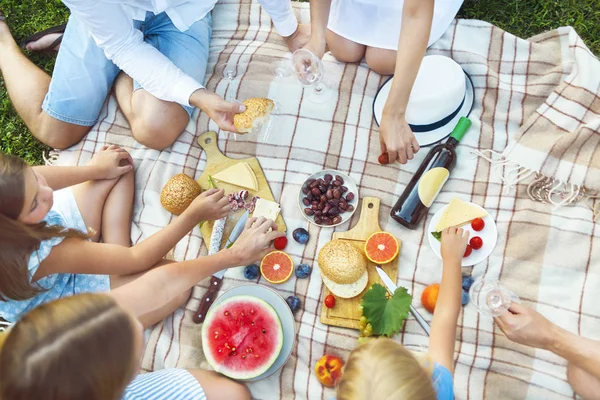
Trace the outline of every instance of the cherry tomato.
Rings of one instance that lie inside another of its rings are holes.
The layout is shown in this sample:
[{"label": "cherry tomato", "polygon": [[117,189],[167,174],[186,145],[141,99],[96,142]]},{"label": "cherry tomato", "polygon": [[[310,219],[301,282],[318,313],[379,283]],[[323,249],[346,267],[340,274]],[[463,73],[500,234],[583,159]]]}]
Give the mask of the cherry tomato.
[{"label": "cherry tomato", "polygon": [[480,250],[483,245],[483,241],[480,236],[475,236],[471,238],[469,242],[470,246],[475,250]]},{"label": "cherry tomato", "polygon": [[485,225],[485,222],[480,218],[475,218],[471,223],[472,228],[476,231],[480,231],[484,229]]},{"label": "cherry tomato", "polygon": [[468,257],[472,252],[473,248],[468,244],[467,244],[465,252],[463,257]]},{"label": "cherry tomato", "polygon": [[378,158],[378,162],[383,165],[389,164],[389,158],[388,153],[382,153]]},{"label": "cherry tomato", "polygon": [[274,241],[274,247],[278,250],[283,250],[287,245],[288,241],[286,237],[284,236],[282,237],[276,238]]},{"label": "cherry tomato", "polygon": [[336,300],[334,296],[330,294],[329,296],[328,294],[324,300],[324,303],[327,308],[332,308],[335,306]]}]

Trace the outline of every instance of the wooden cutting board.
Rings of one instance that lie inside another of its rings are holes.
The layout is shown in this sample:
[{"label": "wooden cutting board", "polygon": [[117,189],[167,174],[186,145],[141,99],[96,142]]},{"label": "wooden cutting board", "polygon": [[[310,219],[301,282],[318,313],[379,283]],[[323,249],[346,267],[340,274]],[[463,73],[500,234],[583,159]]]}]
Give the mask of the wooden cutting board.
[{"label": "wooden cutting board", "polygon": [[[361,214],[358,222],[351,230],[344,232],[335,232],[331,238],[345,240],[359,248],[361,252],[364,252],[364,245],[366,240],[371,234],[382,230],[379,224],[379,217],[380,199],[373,197],[365,197],[362,201]],[[336,297],[336,303],[334,308],[330,309],[326,307],[321,303],[321,323],[329,325],[359,329],[359,321],[362,314],[359,308],[363,293],[351,299],[345,299]],[[399,240],[400,247],[398,256],[390,263],[381,266],[395,283],[398,275],[398,268],[399,258],[402,242]],[[365,291],[369,289],[373,283],[379,283],[383,285],[377,273],[375,264],[367,260],[367,266],[369,281]],[[331,292],[323,284],[323,293],[322,300]]]},{"label": "wooden cutting board", "polygon": [[[204,192],[209,189],[208,177],[213,175],[240,162],[246,162],[252,169],[257,178],[259,191],[255,192],[249,190],[249,196],[247,201],[251,200],[252,196],[257,196],[264,199],[274,201],[275,200],[258,159],[254,157],[241,159],[233,159],[225,156],[218,148],[218,141],[216,132],[210,131],[199,136],[198,142],[205,152],[207,160],[205,169],[197,181]],[[246,210],[241,209],[229,214],[221,244],[223,246],[238,220]],[[207,247],[210,242],[214,221],[206,221],[201,228],[201,232]],[[244,189],[240,187],[222,182],[214,181],[219,189],[224,189],[226,194],[234,193]],[[280,214],[276,221],[279,230],[285,232],[287,229],[284,220]]]}]

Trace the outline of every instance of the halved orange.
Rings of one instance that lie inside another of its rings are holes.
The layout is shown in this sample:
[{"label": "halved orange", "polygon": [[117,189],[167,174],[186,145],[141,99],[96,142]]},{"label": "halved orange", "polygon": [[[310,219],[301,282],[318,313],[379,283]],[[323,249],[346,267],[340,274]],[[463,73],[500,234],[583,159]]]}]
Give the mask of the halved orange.
[{"label": "halved orange", "polygon": [[400,246],[398,240],[390,233],[382,231],[380,232],[376,232],[370,235],[368,239],[366,240],[364,250],[367,257],[370,261],[376,264],[386,264],[394,260],[398,254]]},{"label": "halved orange", "polygon": [[261,261],[260,270],[262,275],[268,282],[276,284],[282,283],[288,280],[291,276],[294,270],[294,265],[290,256],[286,253],[282,251],[272,251],[265,256]]}]

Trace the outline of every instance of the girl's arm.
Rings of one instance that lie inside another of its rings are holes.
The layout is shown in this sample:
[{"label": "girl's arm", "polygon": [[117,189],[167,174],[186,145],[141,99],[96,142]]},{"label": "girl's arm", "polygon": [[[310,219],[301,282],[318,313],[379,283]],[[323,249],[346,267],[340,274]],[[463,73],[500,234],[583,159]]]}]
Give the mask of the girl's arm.
[{"label": "girl's arm", "polygon": [[436,304],[431,328],[428,355],[431,360],[444,366],[453,373],[454,346],[455,348],[457,322],[461,307],[462,289],[462,279],[461,264],[468,240],[468,232],[452,227],[442,231],[442,254],[443,264],[442,279]]},{"label": "girl's arm", "polygon": [[274,250],[272,246],[272,241],[281,236],[285,236],[283,232],[276,231],[277,226],[273,221],[262,218],[252,218],[247,221],[246,228],[230,249],[225,249],[213,255],[183,262],[170,263],[150,270],[139,278],[112,291],[111,294],[123,308],[127,309],[139,317],[155,310],[172,300],[205,278],[222,269],[235,266],[246,265],[261,259],[270,251]]},{"label": "girl's arm", "polygon": [[399,39],[397,55],[393,81],[389,96],[384,107],[379,131],[382,154],[387,151],[390,163],[398,160],[402,163],[406,163],[407,159],[412,159],[414,153],[419,150],[418,143],[405,119],[405,114],[410,94],[428,44],[434,11],[434,0],[406,0],[403,7],[401,31]]},{"label": "girl's arm", "polygon": [[329,17],[331,2],[331,0],[315,0],[310,3],[311,31],[310,38],[304,49],[305,48],[314,53],[317,57],[322,58],[326,50],[326,37],[327,25]]},{"label": "girl's arm", "polygon": [[89,165],[83,166],[36,166],[32,169],[38,174],[45,178],[49,187],[54,190],[58,190],[92,180],[111,179],[116,178],[130,171],[133,167],[133,161],[128,152],[117,146],[112,145],[103,147],[90,161]]},{"label": "girl's arm", "polygon": [[52,249],[50,254],[42,263],[32,279],[37,280],[45,276],[58,273],[100,274],[111,275],[125,275],[144,271],[158,262],[189,232],[202,220],[218,219],[227,215],[230,209],[228,202],[223,190],[211,189],[199,195],[181,215],[165,228],[138,244],[130,248],[113,244],[95,243],[77,238],[68,238]]}]

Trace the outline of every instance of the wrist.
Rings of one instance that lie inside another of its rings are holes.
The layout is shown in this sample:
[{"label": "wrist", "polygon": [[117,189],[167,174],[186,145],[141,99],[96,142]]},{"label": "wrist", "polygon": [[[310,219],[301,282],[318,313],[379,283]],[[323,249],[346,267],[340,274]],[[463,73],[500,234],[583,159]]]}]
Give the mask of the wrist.
[{"label": "wrist", "polygon": [[190,95],[189,103],[191,105],[201,109],[204,110],[204,101],[206,97],[207,92],[207,88],[199,88]]},{"label": "wrist", "polygon": [[100,165],[88,165],[88,166],[81,167],[86,170],[86,175],[90,176],[88,180],[101,180],[106,178],[107,174],[107,170],[106,170]]},{"label": "wrist", "polygon": [[224,249],[220,252],[223,253],[225,259],[225,263],[231,267],[236,266],[238,266],[244,264],[244,259],[240,253],[239,248],[238,250],[236,245],[226,249]]},{"label": "wrist", "polygon": [[550,327],[546,331],[547,338],[543,347],[543,348],[552,352],[558,355],[564,354],[565,348],[567,343],[576,339],[571,338],[572,334],[569,332],[559,327],[554,324],[550,323]]}]

